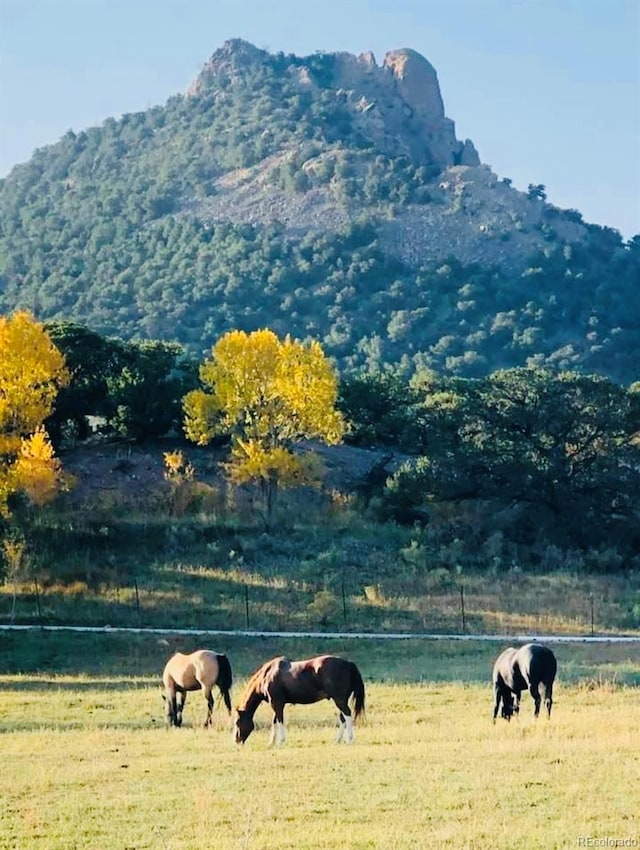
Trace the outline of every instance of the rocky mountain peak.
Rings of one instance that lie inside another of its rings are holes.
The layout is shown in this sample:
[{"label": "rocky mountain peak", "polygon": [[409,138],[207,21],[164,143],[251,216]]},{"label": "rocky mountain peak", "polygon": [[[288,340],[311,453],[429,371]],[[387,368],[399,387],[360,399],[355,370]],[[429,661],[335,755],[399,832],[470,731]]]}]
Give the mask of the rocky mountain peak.
[{"label": "rocky mountain peak", "polygon": [[[418,165],[429,165],[439,171],[457,165],[480,166],[480,158],[471,140],[460,141],[456,138],[454,122],[446,117],[436,69],[416,50],[401,48],[387,52],[381,65],[377,64],[373,52],[367,51],[357,56],[347,52],[316,54],[305,57],[285,56],[281,54],[276,57],[241,39],[232,39],[225,42],[212,56],[188,91],[188,95],[198,95],[208,89],[215,89],[223,78],[232,83],[257,64],[273,63],[283,80],[294,78],[302,88],[317,87],[332,89],[342,97],[347,96],[347,102],[362,135],[371,140],[381,152],[391,156],[405,155]],[[318,67],[322,67],[322,77],[318,76]]]},{"label": "rocky mountain peak", "polygon": [[441,169],[457,165],[480,166],[480,158],[471,140],[460,141],[456,138],[454,122],[446,117],[436,69],[420,53],[407,47],[386,52],[382,65],[377,65],[373,53],[367,52],[356,57],[347,53],[333,54],[335,87],[350,90],[358,99],[363,134],[373,140],[384,152],[392,155],[405,154],[414,162],[432,164]]},{"label": "rocky mountain peak", "polygon": [[216,79],[226,76],[232,79],[241,76],[244,70],[252,65],[266,61],[269,57],[269,53],[240,38],[226,40],[221,47],[217,49],[205,64],[202,70],[187,92],[191,96],[197,95],[206,88]]},{"label": "rocky mountain peak", "polygon": [[382,67],[392,74],[397,87],[402,96],[422,115],[441,120],[445,118],[445,113],[437,73],[431,64],[421,54],[411,49],[404,48],[387,52],[384,58]]}]

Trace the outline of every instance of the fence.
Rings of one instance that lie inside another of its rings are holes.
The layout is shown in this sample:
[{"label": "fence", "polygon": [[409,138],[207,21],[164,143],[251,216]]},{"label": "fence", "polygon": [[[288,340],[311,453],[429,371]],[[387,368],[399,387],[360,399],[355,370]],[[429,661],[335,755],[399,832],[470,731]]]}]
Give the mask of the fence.
[{"label": "fence", "polygon": [[204,576],[180,584],[156,583],[135,578],[130,583],[89,587],[82,583],[44,587],[35,582],[17,587],[5,586],[0,594],[0,625],[70,625],[121,628],[150,628],[308,632],[491,635],[528,631],[589,636],[613,630],[632,630],[640,627],[634,608],[625,607],[623,595],[615,602],[590,592],[562,594],[550,587],[546,593],[520,592],[517,587],[489,589],[487,581],[480,587],[456,583],[440,589],[422,590],[417,582],[411,588],[339,582],[297,585],[283,582],[212,582],[209,587]]}]

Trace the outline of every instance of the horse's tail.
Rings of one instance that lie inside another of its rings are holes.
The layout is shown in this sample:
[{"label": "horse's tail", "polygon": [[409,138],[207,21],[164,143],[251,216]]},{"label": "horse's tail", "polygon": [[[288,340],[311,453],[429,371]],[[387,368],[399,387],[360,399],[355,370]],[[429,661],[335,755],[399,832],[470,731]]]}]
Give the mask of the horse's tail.
[{"label": "horse's tail", "polygon": [[365,688],[363,680],[359,670],[355,663],[351,661],[351,683],[354,705],[354,720],[364,715],[365,709]]},{"label": "horse's tail", "polygon": [[229,661],[226,655],[217,653],[216,657],[218,662],[218,675],[216,683],[223,698],[227,710],[231,713],[232,709],[230,694],[233,679],[232,674],[232,669]]}]

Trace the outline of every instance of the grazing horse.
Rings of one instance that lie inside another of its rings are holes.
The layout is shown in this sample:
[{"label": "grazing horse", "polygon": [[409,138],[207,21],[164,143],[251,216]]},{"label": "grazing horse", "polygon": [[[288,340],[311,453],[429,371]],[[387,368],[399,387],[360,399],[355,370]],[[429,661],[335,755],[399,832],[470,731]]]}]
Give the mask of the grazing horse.
[{"label": "grazing horse", "polygon": [[[267,662],[256,671],[248,681],[242,700],[236,710],[234,733],[236,743],[244,743],[254,728],[253,715],[262,701],[269,702],[274,714],[270,744],[283,744],[286,738],[283,714],[285,704],[310,704],[325,699],[333,700],[339,711],[339,729],[336,742],[352,743],[354,739],[353,721],[365,712],[365,689],[362,677],[355,663],[335,656],[324,655],[305,660],[292,661],[284,657],[277,657]],[[353,718],[348,702],[352,696]]]},{"label": "grazing horse", "polygon": [[205,728],[211,725],[211,719],[214,702],[212,691],[213,686],[217,685],[228,711],[231,713],[230,689],[232,684],[232,670],[226,655],[202,649],[188,655],[178,652],[171,657],[165,666],[162,677],[164,690],[162,696],[165,703],[165,713],[167,725],[179,727],[182,725],[182,714],[186,700],[187,692],[202,689],[208,706],[207,714],[204,723]]},{"label": "grazing horse", "polygon": [[528,689],[535,702],[534,716],[538,717],[541,705],[540,686],[544,688],[545,702],[549,718],[551,713],[553,685],[557,669],[557,662],[555,656],[551,650],[541,644],[527,644],[519,649],[507,648],[497,659],[493,668],[493,682],[495,699],[493,717],[495,721],[502,701],[501,717],[509,721],[512,715],[519,712],[521,691]]}]

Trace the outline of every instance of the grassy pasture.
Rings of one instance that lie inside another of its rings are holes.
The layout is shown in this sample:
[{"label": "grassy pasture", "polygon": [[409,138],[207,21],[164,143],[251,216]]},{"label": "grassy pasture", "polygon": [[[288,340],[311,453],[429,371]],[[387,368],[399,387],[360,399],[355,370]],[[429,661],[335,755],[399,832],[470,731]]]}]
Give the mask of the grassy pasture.
[{"label": "grassy pasture", "polygon": [[160,670],[176,639],[99,635],[0,635],[0,800],[0,846],[9,850],[187,850],[210,847],[219,850],[340,850],[420,848],[577,848],[581,837],[640,839],[640,690],[640,648],[627,645],[555,645],[560,669],[553,719],[534,722],[528,696],[518,722],[491,724],[490,665],[500,646],[482,643],[337,641],[318,642],[233,639],[216,648],[228,652],[234,666],[237,696],[247,675],[264,659],[282,651],[297,657],[326,649],[350,656],[361,666],[367,685],[367,718],[353,747],[334,745],[335,713],[329,703],[287,709],[289,740],[282,749],[268,749],[269,710],[263,705],[256,714],[257,729],[243,748],[232,746],[227,715],[217,706],[211,731],[199,728],[205,705],[197,693],[189,696],[182,730],[165,730],[157,684]]}]

